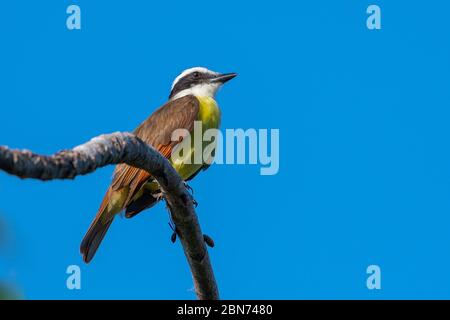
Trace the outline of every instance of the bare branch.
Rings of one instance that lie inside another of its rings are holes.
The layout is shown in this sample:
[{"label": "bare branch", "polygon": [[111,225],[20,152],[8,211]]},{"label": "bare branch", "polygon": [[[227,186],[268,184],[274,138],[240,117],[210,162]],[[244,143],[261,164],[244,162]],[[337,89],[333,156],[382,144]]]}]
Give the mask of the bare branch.
[{"label": "bare branch", "polygon": [[167,160],[161,154],[132,134],[128,133],[114,133],[95,137],[90,141],[73,149],[61,151],[51,156],[38,155],[26,150],[12,150],[7,147],[0,146],[0,169],[21,178],[32,178],[41,180],[64,179],[72,179],[79,175],[85,175],[107,165],[123,163],[148,171],[159,183],[164,194],[191,270],[198,299],[219,299],[218,289],[201,229],[193,206],[192,197],[188,192],[181,178]]}]

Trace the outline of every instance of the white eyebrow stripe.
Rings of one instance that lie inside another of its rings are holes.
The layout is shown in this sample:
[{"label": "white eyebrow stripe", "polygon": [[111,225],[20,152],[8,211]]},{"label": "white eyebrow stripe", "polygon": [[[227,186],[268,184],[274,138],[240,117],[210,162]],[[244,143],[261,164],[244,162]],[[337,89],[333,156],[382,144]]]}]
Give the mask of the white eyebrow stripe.
[{"label": "white eyebrow stripe", "polygon": [[173,89],[180,79],[191,73],[196,72],[206,73],[209,74],[213,75],[217,75],[218,73],[212,71],[204,67],[195,67],[184,70],[180,75],[179,75],[176,77],[172,85],[171,89]]}]

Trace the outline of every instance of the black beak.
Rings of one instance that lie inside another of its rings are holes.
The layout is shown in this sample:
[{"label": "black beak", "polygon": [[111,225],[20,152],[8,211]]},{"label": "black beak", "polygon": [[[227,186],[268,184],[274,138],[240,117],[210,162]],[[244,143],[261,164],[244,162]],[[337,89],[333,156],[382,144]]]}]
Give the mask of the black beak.
[{"label": "black beak", "polygon": [[232,79],[237,76],[237,73],[226,73],[224,74],[220,74],[217,76],[211,79],[212,82],[219,82],[223,84],[224,83]]}]

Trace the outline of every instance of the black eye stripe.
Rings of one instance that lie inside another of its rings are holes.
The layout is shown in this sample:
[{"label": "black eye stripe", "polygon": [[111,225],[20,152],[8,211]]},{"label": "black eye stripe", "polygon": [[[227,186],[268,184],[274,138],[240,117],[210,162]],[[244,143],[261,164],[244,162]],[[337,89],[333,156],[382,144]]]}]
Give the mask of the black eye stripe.
[{"label": "black eye stripe", "polygon": [[173,88],[170,94],[169,98],[173,97],[173,96],[182,91],[189,88],[194,85],[200,83],[205,80],[211,79],[215,75],[213,74],[196,71],[195,71],[191,73],[186,75],[177,82]]},{"label": "black eye stripe", "polygon": [[187,75],[180,79],[176,84],[172,90],[169,97],[170,98],[182,91],[189,88],[193,85],[200,82],[202,80],[200,76],[196,77],[195,78],[194,73]]}]

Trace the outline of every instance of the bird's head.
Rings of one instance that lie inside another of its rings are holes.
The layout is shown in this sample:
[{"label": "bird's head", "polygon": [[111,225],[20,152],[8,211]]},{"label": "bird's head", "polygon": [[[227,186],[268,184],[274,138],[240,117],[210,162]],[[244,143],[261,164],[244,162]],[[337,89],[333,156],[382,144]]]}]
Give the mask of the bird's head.
[{"label": "bird's head", "polygon": [[184,71],[174,80],[169,98],[172,100],[191,94],[197,96],[206,96],[214,98],[219,88],[226,82],[237,76],[237,73],[227,73],[223,74],[212,71],[202,67],[194,67],[196,68],[191,68]]}]

